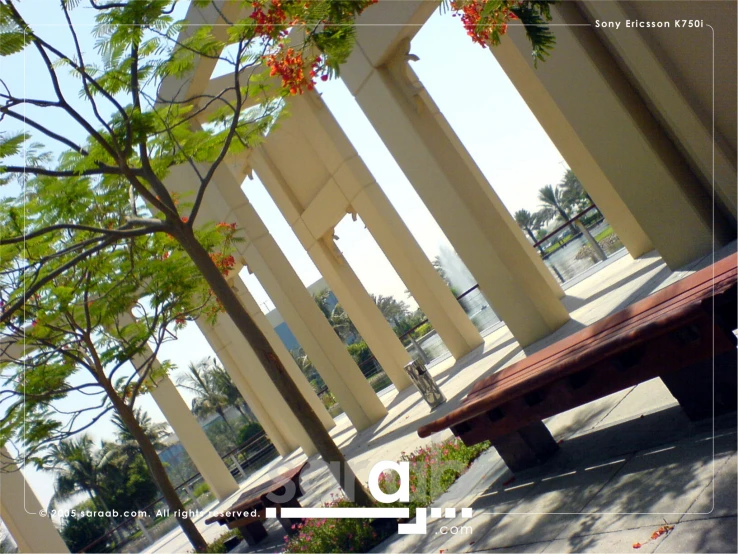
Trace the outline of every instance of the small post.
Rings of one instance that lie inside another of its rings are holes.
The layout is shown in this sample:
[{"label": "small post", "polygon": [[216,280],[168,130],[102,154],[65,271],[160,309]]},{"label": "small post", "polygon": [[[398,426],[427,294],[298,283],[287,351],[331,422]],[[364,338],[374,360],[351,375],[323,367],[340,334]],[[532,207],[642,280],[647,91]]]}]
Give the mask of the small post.
[{"label": "small post", "polygon": [[142,534],[145,538],[149,545],[150,546],[154,544],[154,541],[150,533],[143,523],[139,517],[135,517],[135,521],[138,527]]},{"label": "small post", "polygon": [[244,469],[239,462],[234,453],[230,457],[232,461],[233,461],[242,477],[245,479],[247,478],[247,474],[246,474]]}]

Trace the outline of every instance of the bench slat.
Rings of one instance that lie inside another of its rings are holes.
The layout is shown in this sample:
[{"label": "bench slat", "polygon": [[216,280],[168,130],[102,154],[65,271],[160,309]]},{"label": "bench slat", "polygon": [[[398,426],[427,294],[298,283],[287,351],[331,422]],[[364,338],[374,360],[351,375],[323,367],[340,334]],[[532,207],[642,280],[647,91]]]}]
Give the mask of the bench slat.
[{"label": "bench slat", "polygon": [[[520,374],[528,374],[542,372],[555,367],[563,360],[581,350],[585,350],[600,341],[607,340],[608,335],[624,332],[647,323],[653,319],[661,317],[668,311],[678,309],[687,303],[698,303],[713,294],[712,272],[707,267],[702,275],[694,274],[690,277],[698,277],[685,286],[675,287],[683,282],[681,281],[672,285],[680,295],[672,295],[671,286],[658,292],[660,302],[656,303],[649,297],[572,335],[476,383],[464,401],[470,401],[477,396],[485,394],[488,389],[497,388],[507,379],[515,378]],[[734,263],[729,270],[716,275],[715,294],[719,295],[735,285],[737,271]],[[696,280],[696,286],[689,286]]]},{"label": "bench slat", "polygon": [[[615,371],[617,365],[635,364],[637,356],[654,347],[684,351],[672,363],[675,370],[689,362],[712,354],[712,341],[703,340],[704,345],[684,349],[670,343],[668,336],[692,324],[706,339],[715,335],[715,355],[734,349],[734,343],[722,333],[715,333],[712,318],[712,307],[727,303],[727,313],[733,325],[736,282],[738,275],[735,257],[730,257],[687,277],[616,313],[478,382],[456,410],[420,428],[417,433],[422,437],[482,416],[489,418],[488,426],[494,426],[496,435],[565,410],[543,413],[533,406],[515,408],[515,402],[529,395],[540,395],[549,387],[562,387],[561,382],[609,366]],[[599,394],[589,399],[581,392],[569,400],[570,406],[565,409],[579,405],[659,375],[657,368],[664,365],[653,359],[652,367],[641,367],[626,377],[619,374],[610,374],[610,381],[601,384]],[[506,407],[500,411],[500,420],[508,412],[506,421],[492,421],[499,407]],[[533,404],[543,400],[529,397]]]}]

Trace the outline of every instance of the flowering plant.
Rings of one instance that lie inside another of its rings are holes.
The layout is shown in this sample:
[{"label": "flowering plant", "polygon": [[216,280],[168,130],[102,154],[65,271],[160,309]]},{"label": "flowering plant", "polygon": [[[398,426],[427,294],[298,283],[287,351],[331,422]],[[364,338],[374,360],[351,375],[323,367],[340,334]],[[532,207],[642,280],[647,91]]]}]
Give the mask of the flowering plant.
[{"label": "flowering plant", "polygon": [[451,0],[449,5],[454,12],[454,17],[459,16],[468,34],[474,42],[486,48],[487,44],[495,46],[500,43],[501,36],[507,32],[508,24],[511,20],[519,20],[525,27],[526,33],[533,47],[532,54],[535,62],[544,60],[548,56],[555,42],[554,36],[546,22],[551,20],[550,7],[554,2],[549,0]]},{"label": "flowering plant", "polygon": [[[379,535],[373,528],[369,519],[352,518],[348,519],[322,519],[306,519],[304,523],[292,526],[298,532],[292,538],[285,536],[286,548],[285,552],[306,553],[323,553],[366,552],[386,537]],[[324,505],[324,507],[355,507],[356,505],[344,497],[334,498],[332,494],[332,500]]]},{"label": "flowering plant", "polygon": [[[398,506],[409,506],[413,518],[416,507],[428,506],[449,488],[477,457],[491,445],[488,441],[472,446],[467,446],[459,439],[453,438],[439,443],[432,443],[428,446],[420,447],[408,454],[403,451],[400,461],[410,462],[410,503],[397,503]],[[394,471],[386,471],[379,476],[379,486],[382,491],[389,494],[397,491],[400,485],[400,476]]]}]

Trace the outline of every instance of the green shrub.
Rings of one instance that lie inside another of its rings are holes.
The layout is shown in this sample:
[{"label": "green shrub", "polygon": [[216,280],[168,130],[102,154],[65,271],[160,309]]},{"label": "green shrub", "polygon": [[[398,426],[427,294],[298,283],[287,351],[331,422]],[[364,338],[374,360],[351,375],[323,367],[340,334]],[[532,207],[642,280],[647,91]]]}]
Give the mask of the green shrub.
[{"label": "green shrub", "polygon": [[321,400],[323,404],[326,409],[329,409],[336,404],[336,400],[333,394],[329,392],[327,392],[322,395],[321,396]]},{"label": "green shrub", "polygon": [[227,551],[225,544],[226,541],[232,537],[239,535],[238,529],[233,529],[233,530],[226,532],[213,542],[209,543],[206,552],[209,553],[226,553]]},{"label": "green shrub", "polygon": [[194,488],[193,493],[195,497],[199,497],[209,493],[210,489],[208,484],[204,482],[203,482],[199,484]]},{"label": "green shrub", "polygon": [[240,428],[238,432],[238,438],[239,444],[243,444],[247,442],[252,438],[263,431],[263,428],[260,423],[256,422],[250,422]]},{"label": "green shrub", "polygon": [[[62,519],[62,527],[60,533],[63,540],[71,552],[78,552],[85,547],[107,533],[111,524],[106,518],[102,517],[69,516]],[[109,535],[107,538],[97,543],[93,550],[95,552],[104,552],[113,541],[113,536]],[[77,512],[81,512],[89,510],[93,511],[98,508],[89,500],[86,500],[74,507]]]},{"label": "green shrub", "polygon": [[378,392],[390,386],[392,383],[391,379],[387,376],[385,372],[381,372],[372,376],[367,380],[372,387],[375,392]]},{"label": "green shrub", "polygon": [[358,365],[372,357],[372,354],[368,346],[365,341],[361,341],[355,343],[348,346],[347,349],[349,353],[357,364]]},{"label": "green shrub", "polygon": [[413,338],[417,339],[421,338],[432,331],[434,329],[430,322],[426,322],[415,330],[412,334]]}]

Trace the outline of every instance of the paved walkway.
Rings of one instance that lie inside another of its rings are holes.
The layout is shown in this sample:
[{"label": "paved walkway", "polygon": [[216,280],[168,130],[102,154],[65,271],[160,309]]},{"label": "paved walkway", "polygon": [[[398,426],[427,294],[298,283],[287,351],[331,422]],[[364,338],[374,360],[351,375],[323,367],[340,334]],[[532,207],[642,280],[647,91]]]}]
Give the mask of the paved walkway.
[{"label": "paved walkway", "polygon": [[[545,551],[644,552],[736,552],[736,442],[735,415],[716,422],[715,440],[711,422],[694,425],[683,415],[671,394],[657,379],[559,415],[545,422],[557,440],[563,440],[560,451],[548,464],[512,477],[492,448],[434,505],[444,507],[472,507],[474,516],[467,521],[429,519],[427,535],[393,537],[380,545],[376,552]],[[486,336],[484,346],[460,360],[447,359],[430,370],[449,400],[432,415],[416,391],[387,389],[381,396],[390,413],[383,421],[357,435],[345,417],[339,417],[332,435],[361,479],[366,482],[370,468],[379,460],[397,460],[403,452],[451,436],[449,431],[421,440],[416,433],[417,427],[455,408],[478,378],[495,371],[642,298],[712,261],[704,258],[683,272],[671,272],[655,253],[636,260],[626,256],[607,265],[601,271],[567,289],[564,300],[573,320],[523,353],[505,327]],[[339,490],[324,464],[314,457],[302,480],[305,506],[318,506]],[[306,459],[300,450],[287,457],[275,460],[242,485],[242,489],[267,476],[273,476]],[[158,541],[148,552],[183,552],[191,549],[178,528]],[[279,551],[283,534],[275,520],[269,522],[270,540],[259,545],[258,551]],[[209,542],[224,532],[224,528],[204,525],[204,517],[195,521]],[[648,537],[666,522],[675,525],[674,531],[651,542]],[[226,509],[235,496],[207,509]],[[636,541],[644,545],[636,551],[631,547]],[[734,243],[724,254],[735,251]]]}]

